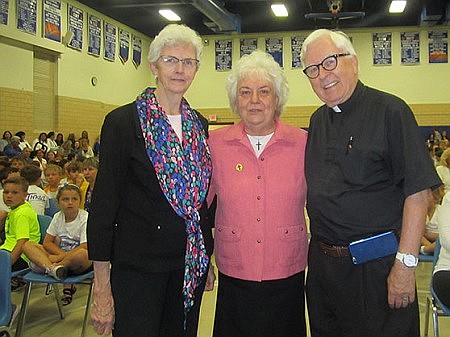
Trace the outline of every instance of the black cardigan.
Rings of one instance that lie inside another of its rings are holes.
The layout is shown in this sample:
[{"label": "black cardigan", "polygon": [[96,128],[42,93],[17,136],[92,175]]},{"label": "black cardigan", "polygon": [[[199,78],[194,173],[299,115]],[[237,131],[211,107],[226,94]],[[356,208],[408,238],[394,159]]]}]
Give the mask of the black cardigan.
[{"label": "black cardigan", "polygon": [[[186,237],[184,220],[178,216],[166,199],[161,189],[152,164],[147,155],[135,104],[134,102],[111,111],[105,118],[101,133],[101,142],[100,161],[87,228],[89,259],[99,261],[110,261],[118,266],[154,272],[161,272],[183,268],[186,243]],[[200,211],[202,229],[208,254],[212,254],[212,240],[211,229],[206,220],[206,201]],[[207,120],[197,112],[205,129],[207,130]]]}]

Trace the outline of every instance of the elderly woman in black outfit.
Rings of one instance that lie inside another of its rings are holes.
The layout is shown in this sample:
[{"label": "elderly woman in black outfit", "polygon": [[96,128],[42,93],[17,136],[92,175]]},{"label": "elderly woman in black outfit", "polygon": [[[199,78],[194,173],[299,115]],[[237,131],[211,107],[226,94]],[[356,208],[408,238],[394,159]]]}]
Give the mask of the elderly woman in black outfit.
[{"label": "elderly woman in black outfit", "polygon": [[102,129],[100,163],[88,223],[88,246],[90,258],[94,261],[95,280],[94,301],[91,317],[94,328],[98,334],[109,334],[112,329],[113,336],[157,336],[161,337],[196,336],[200,304],[211,252],[211,229],[206,226],[206,211],[205,198],[211,172],[210,156],[206,141],[207,135],[207,120],[190,107],[184,96],[197,72],[203,41],[194,31],[183,25],[167,25],[150,44],[148,59],[151,70],[157,80],[157,88],[147,88],[131,103],[118,108],[106,116]]}]

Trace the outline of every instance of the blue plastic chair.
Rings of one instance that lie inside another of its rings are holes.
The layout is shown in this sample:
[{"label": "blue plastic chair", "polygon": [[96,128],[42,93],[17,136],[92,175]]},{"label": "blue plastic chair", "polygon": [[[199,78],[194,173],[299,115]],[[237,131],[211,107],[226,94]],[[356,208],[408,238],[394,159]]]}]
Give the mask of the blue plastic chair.
[{"label": "blue plastic chair", "polygon": [[[450,316],[450,307],[445,306],[439,299],[436,294],[433,288],[433,284],[431,281],[430,286],[430,296],[427,297],[427,303],[425,317],[425,325],[424,336],[427,337],[428,335],[428,327],[429,323],[430,307],[432,312],[433,318],[434,336],[439,337],[439,331],[438,320],[439,316]],[[435,266],[438,260],[441,247],[439,239],[436,240],[436,246],[434,254],[433,267]]]},{"label": "blue plastic chair", "polygon": [[25,323],[26,311],[27,311],[33,283],[38,283],[51,284],[54,288],[54,292],[58,310],[61,319],[65,318],[58,285],[61,284],[85,284],[90,286],[87,298],[86,306],[82,329],[81,336],[84,337],[85,335],[88,322],[88,317],[94,282],[93,283],[94,272],[92,271],[79,275],[74,275],[62,280],[57,280],[50,276],[43,274],[36,273],[32,271],[26,274],[25,274],[23,278],[27,283],[23,297],[16,333],[15,337],[22,337]]},{"label": "blue plastic chair", "polygon": [[[94,275],[93,271],[88,272],[80,275],[74,275],[62,280],[57,280],[50,276],[30,271],[23,276],[23,280],[27,282],[27,283],[23,297],[21,309],[15,337],[22,337],[29,300],[33,283],[43,283],[54,287],[54,293],[59,313],[61,320],[65,317],[61,300],[58,284],[85,284],[90,286],[87,301],[81,336],[84,337],[88,321],[88,316],[93,286],[93,279]],[[44,215],[38,215],[38,219],[41,232],[41,243],[45,237],[47,229],[52,219],[50,216]]]},{"label": "blue plastic chair", "polygon": [[60,207],[58,206],[57,201],[55,198],[50,198],[49,201],[49,208],[46,208],[45,211],[45,215],[47,215],[51,217],[53,217],[56,213],[60,211]]},{"label": "blue plastic chair", "polygon": [[8,337],[10,336],[10,329],[13,319],[13,310],[11,300],[11,260],[10,253],[5,250],[0,250],[0,275],[1,273],[0,282],[0,334],[3,334]]}]

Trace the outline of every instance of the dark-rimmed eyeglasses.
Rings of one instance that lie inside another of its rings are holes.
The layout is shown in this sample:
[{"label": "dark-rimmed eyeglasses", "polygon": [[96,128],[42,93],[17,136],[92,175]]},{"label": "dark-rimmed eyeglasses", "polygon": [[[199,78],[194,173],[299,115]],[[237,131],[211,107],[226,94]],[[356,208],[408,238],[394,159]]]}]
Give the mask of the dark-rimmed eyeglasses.
[{"label": "dark-rimmed eyeglasses", "polygon": [[169,67],[173,68],[177,66],[178,66],[179,62],[181,62],[185,68],[191,70],[198,67],[200,61],[196,59],[188,58],[180,59],[174,56],[167,56],[163,55],[158,58],[163,61],[163,63]]},{"label": "dark-rimmed eyeglasses", "polygon": [[309,79],[314,79],[318,77],[320,73],[320,66],[324,69],[328,71],[332,71],[333,70],[337,67],[338,63],[338,58],[341,57],[349,56],[351,54],[349,53],[342,53],[338,54],[334,54],[329,56],[324,59],[321,63],[313,65],[310,65],[304,69],[303,68],[303,72]]}]

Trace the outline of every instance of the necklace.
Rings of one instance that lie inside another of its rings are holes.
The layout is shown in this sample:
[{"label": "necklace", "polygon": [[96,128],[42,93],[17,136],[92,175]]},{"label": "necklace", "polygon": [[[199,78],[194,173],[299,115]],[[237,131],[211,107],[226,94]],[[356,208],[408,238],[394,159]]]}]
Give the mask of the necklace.
[{"label": "necklace", "polygon": [[269,134],[262,136],[254,136],[247,134],[248,137],[257,157],[261,154],[269,141],[273,135],[273,132]]}]

